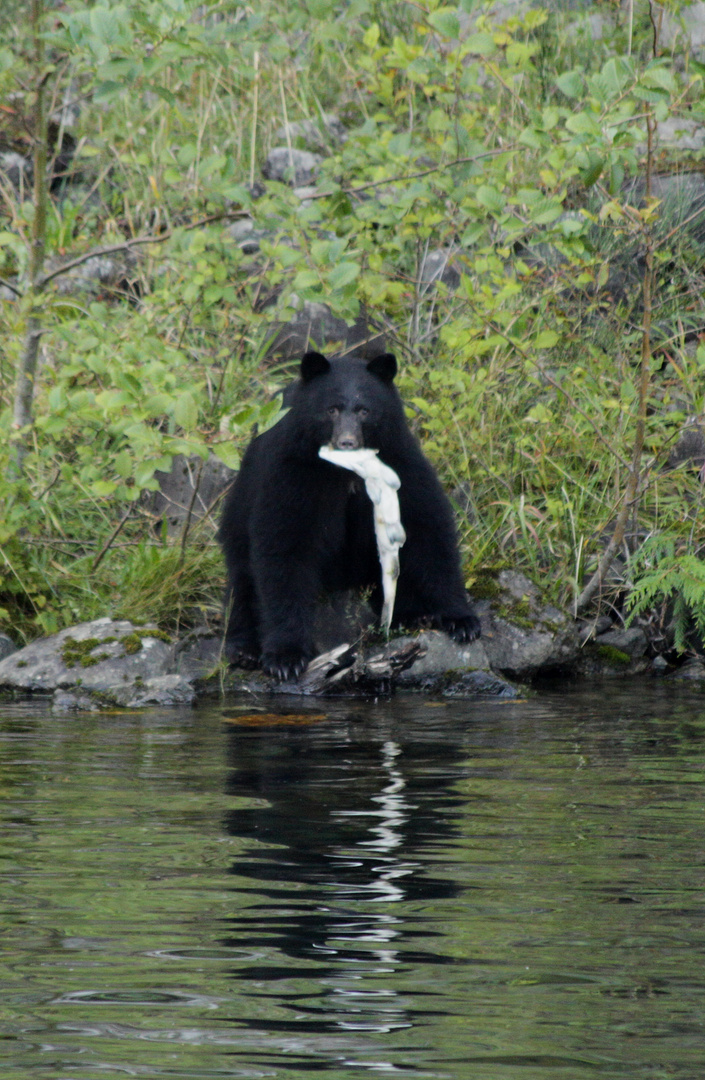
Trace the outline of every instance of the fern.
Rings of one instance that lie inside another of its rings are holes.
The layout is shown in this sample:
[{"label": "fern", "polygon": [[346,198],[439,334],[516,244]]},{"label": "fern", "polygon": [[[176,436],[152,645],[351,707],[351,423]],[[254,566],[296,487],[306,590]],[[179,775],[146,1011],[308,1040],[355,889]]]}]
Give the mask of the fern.
[{"label": "fern", "polygon": [[673,602],[674,643],[677,652],[685,652],[687,648],[687,634],[693,623],[700,637],[705,638],[705,561],[694,554],[676,549],[676,541],[671,537],[658,536],[646,541],[631,562],[634,579],[630,594],[627,599],[629,614],[626,622],[629,626],[636,616],[668,600]]}]

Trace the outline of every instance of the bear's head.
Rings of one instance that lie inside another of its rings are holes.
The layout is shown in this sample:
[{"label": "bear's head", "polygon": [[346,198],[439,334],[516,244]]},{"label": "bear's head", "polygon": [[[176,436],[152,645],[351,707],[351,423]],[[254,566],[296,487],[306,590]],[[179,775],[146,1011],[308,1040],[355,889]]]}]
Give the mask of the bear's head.
[{"label": "bear's head", "polygon": [[293,406],[298,418],[305,422],[317,449],[325,444],[339,450],[353,450],[363,448],[382,449],[384,433],[393,417],[398,417],[401,406],[393,381],[397,371],[397,363],[393,354],[385,353],[368,360],[357,357],[328,358],[317,352],[307,352],[301,361],[300,378]]}]

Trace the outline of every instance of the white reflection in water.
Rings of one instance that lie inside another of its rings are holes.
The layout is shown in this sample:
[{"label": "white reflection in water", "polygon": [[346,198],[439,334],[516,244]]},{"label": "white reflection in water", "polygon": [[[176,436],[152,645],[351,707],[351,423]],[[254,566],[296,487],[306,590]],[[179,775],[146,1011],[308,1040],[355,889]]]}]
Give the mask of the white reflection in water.
[{"label": "white reflection in water", "polygon": [[401,752],[398,743],[389,739],[382,747],[383,758],[382,764],[388,775],[389,781],[380,794],[372,797],[372,802],[379,804],[381,809],[344,810],[333,811],[331,816],[339,818],[379,818],[381,823],[369,830],[374,835],[374,839],[360,841],[357,846],[365,848],[373,848],[381,852],[389,853],[402,844],[402,837],[399,830],[408,820],[408,811],[414,808],[401,795],[406,783],[403,776],[395,767],[395,759]]},{"label": "white reflection in water", "polygon": [[[402,749],[395,740],[388,740],[382,746],[382,765],[388,775],[388,782],[379,794],[372,797],[371,801],[378,805],[380,809],[344,810],[331,812],[333,817],[344,818],[369,818],[378,821],[368,827],[371,838],[358,841],[355,847],[371,850],[378,854],[391,856],[403,843],[402,829],[408,820],[409,811],[415,809],[402,795],[407,782],[394,764]],[[346,894],[374,895],[375,900],[385,902],[399,902],[405,898],[405,893],[395,882],[413,872],[416,864],[402,863],[393,858],[387,862],[369,867],[372,878],[367,884],[342,886]],[[367,936],[363,940],[380,939],[376,930],[373,937]]]},{"label": "white reflection in water", "polygon": [[[404,842],[404,830],[413,807],[405,797],[406,780],[395,764],[402,748],[394,740],[387,740],[382,747],[382,766],[387,777],[380,793],[371,797],[370,806],[364,809],[332,811],[334,818],[369,819],[367,830],[356,843],[353,852],[346,852],[338,866],[365,868],[367,880],[363,882],[339,882],[336,889],[340,901],[361,902],[353,918],[346,911],[331,929],[335,942],[363,944],[368,947],[364,957],[338,952],[338,960],[343,966],[337,979],[328,984],[334,996],[331,1002],[331,1013],[338,1013],[334,1022],[340,1030],[384,1034],[413,1026],[396,991],[388,987],[365,988],[366,979],[394,974],[399,964],[399,951],[388,946],[401,936],[402,924],[396,916],[375,911],[372,905],[402,902],[406,898],[402,880],[417,869],[416,863],[400,861],[399,854]],[[346,1066],[393,1073],[396,1069],[392,1062],[350,1060]],[[355,860],[354,851],[361,852],[362,858]]]}]

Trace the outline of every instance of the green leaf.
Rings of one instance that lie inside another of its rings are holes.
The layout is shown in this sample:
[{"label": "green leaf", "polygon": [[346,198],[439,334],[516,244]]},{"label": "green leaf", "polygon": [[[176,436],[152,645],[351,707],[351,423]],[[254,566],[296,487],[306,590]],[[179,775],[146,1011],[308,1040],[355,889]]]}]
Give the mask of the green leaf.
[{"label": "green leaf", "polygon": [[540,206],[533,208],[530,215],[532,222],[538,225],[546,225],[551,224],[557,220],[563,212],[563,207],[561,203],[554,200],[544,199]]},{"label": "green leaf", "polygon": [[333,13],[336,6],[336,0],[307,0],[306,7],[314,19],[325,19]]},{"label": "green leaf", "polygon": [[205,290],[203,296],[204,303],[207,305],[211,305],[223,299],[224,287],[220,285],[210,285]]},{"label": "green leaf", "polygon": [[497,51],[497,46],[493,36],[487,32],[479,32],[468,36],[463,42],[463,49],[471,54],[478,55],[484,57],[493,55]]},{"label": "green leaf", "polygon": [[155,94],[171,105],[177,104],[177,97],[169,90],[167,88],[156,83],[152,83],[152,88]]},{"label": "green leaf", "polygon": [[485,234],[487,229],[486,223],[482,221],[468,224],[461,238],[461,242],[464,247],[470,247],[478,243]]},{"label": "green leaf", "polygon": [[539,403],[532,407],[527,414],[526,419],[531,422],[536,423],[548,423],[553,419],[552,414],[548,408],[541,403]]},{"label": "green leaf", "polygon": [[116,411],[120,411],[122,407],[133,403],[132,395],[126,391],[113,389],[104,391],[96,395],[95,401],[98,406],[106,412]]},{"label": "green leaf", "polygon": [[280,266],[284,269],[288,269],[300,262],[302,257],[302,253],[294,248],[284,244],[278,244],[271,249],[271,253],[277,260]]},{"label": "green leaf", "polygon": [[458,38],[460,33],[460,26],[457,14],[457,9],[449,7],[442,7],[428,15],[428,21],[439,34],[449,39]]},{"label": "green leaf", "polygon": [[506,199],[504,195],[491,185],[481,185],[477,190],[476,195],[477,201],[484,207],[494,213],[500,213],[504,208],[506,204]]},{"label": "green leaf", "polygon": [[15,61],[14,55],[10,49],[3,47],[0,50],[0,72],[7,71],[14,65]]},{"label": "green leaf", "polygon": [[366,31],[363,36],[363,44],[366,49],[370,50],[374,50],[379,41],[380,35],[380,29],[378,23],[373,23]]},{"label": "green leaf", "polygon": [[212,448],[214,455],[228,467],[234,470],[238,470],[240,463],[240,454],[233,442],[229,441],[227,442],[217,443],[213,444]]},{"label": "green leaf", "polygon": [[113,462],[113,468],[116,474],[123,479],[127,478],[131,475],[133,466],[133,460],[131,455],[126,451],[121,451],[115,458]]},{"label": "green leaf", "polygon": [[638,86],[633,90],[634,97],[639,100],[647,102],[656,106],[660,104],[664,104],[668,99],[666,92],[660,89],[652,89],[642,86]]},{"label": "green leaf", "polygon": [[544,144],[541,131],[532,125],[524,128],[519,134],[518,138],[521,143],[537,150],[541,149]]},{"label": "green leaf", "polygon": [[350,261],[343,261],[332,270],[328,276],[328,283],[332,289],[340,289],[350,284],[359,276],[360,268],[358,264]]},{"label": "green leaf", "polygon": [[537,349],[549,349],[554,347],[558,342],[559,338],[557,333],[552,330],[543,330],[533,340],[533,346]]},{"label": "green leaf", "polygon": [[317,271],[307,269],[303,269],[296,274],[293,283],[294,290],[303,290],[313,288],[320,286],[320,277]]},{"label": "green leaf", "polygon": [[153,479],[156,466],[153,461],[143,461],[136,465],[134,478],[136,486],[141,489],[147,488],[153,490],[155,486]]},{"label": "green leaf", "polygon": [[626,379],[622,381],[620,388],[620,396],[622,401],[626,404],[633,402],[636,397],[636,389],[632,380]]},{"label": "green leaf", "polygon": [[582,72],[579,70],[574,70],[563,74],[556,79],[556,85],[561,92],[566,96],[570,98],[578,98],[582,96],[584,89],[584,81]]},{"label": "green leaf", "polygon": [[174,419],[178,425],[186,430],[196,427],[198,420],[198,406],[192,394],[188,391],[181,394],[177,399],[174,405],[173,414]]},{"label": "green leaf", "polygon": [[451,121],[444,109],[436,108],[429,113],[426,123],[429,131],[434,132],[440,132],[447,131],[451,126]]},{"label": "green leaf", "polygon": [[142,400],[143,411],[143,415],[154,418],[159,418],[172,412],[174,404],[174,396],[166,392],[160,392],[151,394]]},{"label": "green leaf", "polygon": [[614,96],[620,93],[626,87],[633,77],[633,72],[632,65],[626,58],[620,57],[611,57],[603,66],[601,73],[604,84]]},{"label": "green leaf", "polygon": [[112,495],[118,487],[117,483],[111,481],[101,480],[97,480],[90,485],[93,493],[99,497],[106,497]]},{"label": "green leaf", "polygon": [[245,408],[241,409],[230,417],[226,429],[232,431],[236,428],[241,428],[252,423],[256,417],[257,409],[255,405],[247,405]]},{"label": "green leaf", "polygon": [[105,80],[96,84],[93,94],[94,100],[98,103],[107,103],[123,91],[125,87],[123,83],[119,83],[112,80]]},{"label": "green leaf", "polygon": [[672,94],[676,88],[676,84],[673,72],[670,69],[660,64],[659,65],[648,68],[641,73],[640,82],[643,86],[655,89],[660,89]]},{"label": "green leaf", "polygon": [[603,157],[595,152],[588,152],[585,156],[585,161],[583,165],[579,165],[581,178],[586,187],[591,187],[596,183],[602,173],[605,163]]},{"label": "green leaf", "polygon": [[566,121],[566,128],[575,134],[582,135],[588,135],[599,138],[601,135],[601,129],[599,124],[595,117],[590,113],[584,111],[571,115]]}]

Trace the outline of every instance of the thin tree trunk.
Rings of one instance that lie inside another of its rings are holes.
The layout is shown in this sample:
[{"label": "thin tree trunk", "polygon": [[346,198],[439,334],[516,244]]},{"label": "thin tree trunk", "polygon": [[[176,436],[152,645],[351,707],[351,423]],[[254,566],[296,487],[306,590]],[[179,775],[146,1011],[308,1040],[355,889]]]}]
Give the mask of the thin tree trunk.
[{"label": "thin tree trunk", "polygon": [[[630,512],[635,509],[639,496],[641,473],[641,460],[645,439],[648,396],[651,373],[651,333],[654,245],[651,225],[647,222],[644,227],[645,237],[645,266],[643,282],[643,314],[640,367],[640,376],[633,452],[627,484],[615,523],[612,536],[593,575],[576,600],[575,607],[576,615],[586,609],[599,590],[618,550],[622,545]],[[647,204],[651,197],[651,188],[653,153],[653,142],[656,126],[653,114],[650,110],[647,119],[647,145],[646,194]]]},{"label": "thin tree trunk", "polygon": [[44,45],[41,35],[43,15],[43,0],[32,0],[31,14],[34,42],[35,84],[35,97],[33,115],[34,216],[32,226],[28,284],[23,298],[27,316],[24,346],[18,362],[13,413],[13,426],[17,440],[13,470],[16,476],[21,476],[28,447],[27,431],[33,420],[33,400],[40,340],[42,332],[38,303],[43,286],[42,277],[45,256],[47,200],[47,146],[46,83],[48,74],[44,69]]}]

